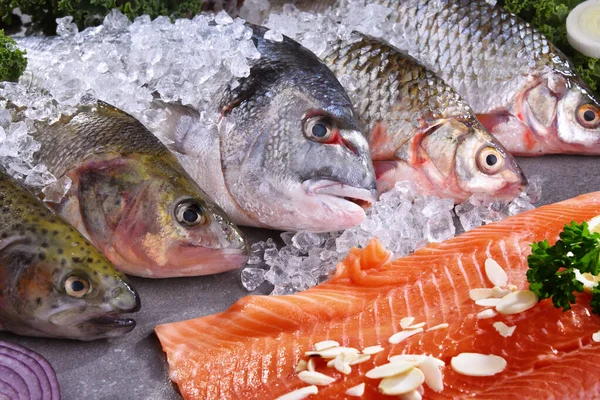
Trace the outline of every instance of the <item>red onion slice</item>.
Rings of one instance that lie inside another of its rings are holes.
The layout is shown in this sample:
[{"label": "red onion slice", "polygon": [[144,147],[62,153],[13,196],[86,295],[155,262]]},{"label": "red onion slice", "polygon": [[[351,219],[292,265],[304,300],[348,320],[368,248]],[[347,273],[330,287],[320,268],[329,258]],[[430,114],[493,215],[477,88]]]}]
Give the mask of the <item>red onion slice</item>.
[{"label": "red onion slice", "polygon": [[60,400],[60,392],[58,383],[55,372],[51,365],[40,355],[24,347],[11,343],[0,341],[0,399],[21,400]]}]

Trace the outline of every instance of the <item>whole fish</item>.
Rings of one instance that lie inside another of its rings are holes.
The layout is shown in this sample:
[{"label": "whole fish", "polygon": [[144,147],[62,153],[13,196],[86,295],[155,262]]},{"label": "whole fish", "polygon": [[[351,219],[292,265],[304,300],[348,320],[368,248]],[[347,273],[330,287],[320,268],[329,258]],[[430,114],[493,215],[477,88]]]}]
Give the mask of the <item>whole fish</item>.
[{"label": "whole fish", "polygon": [[600,101],[578,76],[572,63],[541,34],[521,19],[498,6],[493,6],[484,0],[374,0],[367,3],[383,5],[393,10],[388,19],[391,23],[385,38],[432,68],[434,72],[455,88],[479,116],[482,123],[513,154],[529,156],[552,153],[600,154]]},{"label": "whole fish", "polygon": [[116,270],[109,260],[75,229],[4,172],[0,172],[0,329],[23,335],[89,340],[119,336],[132,330],[135,326],[135,320],[120,317],[121,313],[137,312],[140,308],[140,299],[124,274]]},{"label": "whole fish", "polygon": [[50,125],[41,122],[36,124],[37,131],[31,135],[42,145],[34,155],[34,164],[43,163],[56,178],[67,176],[72,180],[72,186],[55,209],[81,232],[121,270],[132,275],[155,278],[204,275],[216,273],[236,268],[244,264],[248,256],[247,244],[243,235],[220,208],[203,192],[178,163],[172,153],[135,118],[103,102],[88,106],[80,106],[75,114]]},{"label": "whole fish", "polygon": [[264,39],[265,28],[253,25],[253,39],[261,57],[251,69],[249,77],[241,80],[238,87],[227,91],[216,103],[222,115],[218,128],[214,135],[202,135],[202,128],[194,124],[196,112],[185,108],[168,105],[171,115],[160,129],[160,136],[171,138],[171,147],[184,167],[238,224],[286,230],[335,231],[357,225],[366,217],[363,208],[375,202],[377,194],[375,177],[367,141],[361,133],[348,96],[333,74],[313,53],[286,37],[280,42]]},{"label": "whole fish", "polygon": [[513,198],[525,187],[526,180],[515,160],[504,148],[479,122],[467,103],[449,86],[431,71],[406,54],[378,40],[355,33],[355,38],[348,40],[339,40],[329,43],[329,50],[323,58],[326,64],[346,86],[355,102],[356,112],[368,128],[371,153],[377,175],[379,192],[386,191],[393,187],[395,182],[405,180],[415,182],[421,193],[453,198],[459,203],[474,193],[484,193],[499,197]]}]

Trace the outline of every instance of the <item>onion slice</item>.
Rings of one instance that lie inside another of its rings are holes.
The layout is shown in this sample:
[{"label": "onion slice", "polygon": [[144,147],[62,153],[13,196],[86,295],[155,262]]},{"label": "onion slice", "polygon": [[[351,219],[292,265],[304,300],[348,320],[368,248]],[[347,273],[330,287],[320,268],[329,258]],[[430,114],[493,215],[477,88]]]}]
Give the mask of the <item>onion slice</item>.
[{"label": "onion slice", "polygon": [[600,0],[589,0],[581,3],[570,12],[566,20],[567,34],[568,41],[571,46],[582,53],[587,56],[596,58],[600,57],[600,24],[598,24],[598,18],[600,18]]},{"label": "onion slice", "polygon": [[6,398],[12,400],[27,400],[31,399],[52,400],[60,400],[60,395],[59,384],[54,370],[48,361],[40,355],[22,346],[4,341],[0,341],[0,398]]}]

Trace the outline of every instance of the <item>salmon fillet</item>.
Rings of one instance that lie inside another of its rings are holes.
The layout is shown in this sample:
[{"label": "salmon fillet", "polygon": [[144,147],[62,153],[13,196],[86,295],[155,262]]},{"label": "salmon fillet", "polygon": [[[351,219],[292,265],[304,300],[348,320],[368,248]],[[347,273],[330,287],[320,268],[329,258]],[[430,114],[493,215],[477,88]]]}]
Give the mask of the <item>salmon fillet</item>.
[{"label": "salmon fillet", "polygon": [[[516,398],[556,398],[585,399],[600,398],[600,343],[592,341],[592,335],[600,329],[600,317],[591,313],[589,306],[590,295],[585,293],[578,296],[576,305],[568,312],[556,309],[548,299],[521,313],[478,320],[476,314],[484,309],[469,298],[469,289],[491,287],[483,266],[487,257],[496,260],[507,272],[509,283],[526,290],[527,257],[532,242],[547,239],[553,244],[565,224],[574,221],[581,222],[600,214],[600,191],[546,206],[475,229],[443,243],[433,243],[406,257],[388,262],[389,253],[375,239],[364,249],[352,249],[346,259],[338,265],[335,275],[325,283],[295,295],[281,296],[248,296],[238,301],[226,312],[187,321],[158,325],[155,330],[168,358],[170,375],[185,399],[272,399],[307,385],[298,378],[295,367],[316,342],[335,339],[342,345],[360,349],[379,344],[385,349],[374,355],[366,362],[353,366],[350,374],[345,375],[319,361],[316,370],[337,379],[333,384],[322,386],[311,399],[343,399],[348,388],[366,382],[364,398],[389,398],[378,391],[379,379],[365,378],[365,372],[388,362],[388,356],[399,354],[431,354],[447,363],[442,369],[444,390],[436,393],[425,386],[424,399],[461,398],[475,395],[481,399]],[[475,377],[458,374],[450,366],[451,358],[464,352],[499,355],[508,361],[505,370],[492,377]],[[426,322],[426,328],[448,322],[449,328],[417,334],[395,345],[388,343],[389,336],[402,330],[400,320],[407,316],[415,317],[415,322]],[[491,325],[498,320],[517,328],[511,337],[503,337]]]}]

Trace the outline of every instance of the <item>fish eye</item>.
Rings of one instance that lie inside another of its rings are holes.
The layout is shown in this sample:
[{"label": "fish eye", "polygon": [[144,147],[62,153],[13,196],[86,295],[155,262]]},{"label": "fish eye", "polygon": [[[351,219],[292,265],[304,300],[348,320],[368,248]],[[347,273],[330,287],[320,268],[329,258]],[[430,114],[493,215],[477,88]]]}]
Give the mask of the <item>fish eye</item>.
[{"label": "fish eye", "polygon": [[64,285],[65,290],[68,295],[77,298],[81,298],[87,294],[91,291],[91,286],[88,280],[80,276],[75,275],[71,275],[65,280]]},{"label": "fish eye", "polygon": [[479,153],[477,157],[477,162],[479,167],[484,173],[489,174],[493,174],[499,171],[503,165],[504,161],[504,155],[494,147],[484,147]]},{"label": "fish eye", "polygon": [[591,104],[584,104],[578,107],[577,114],[577,119],[580,125],[588,129],[594,129],[600,127],[600,110],[595,105]]},{"label": "fish eye", "polygon": [[331,141],[335,134],[335,131],[332,125],[331,121],[324,117],[321,116],[317,117],[308,118],[304,123],[304,133],[306,137],[312,140],[319,142],[326,142]]},{"label": "fish eye", "polygon": [[175,212],[175,217],[178,223],[186,227],[192,227],[203,224],[205,223],[207,219],[203,208],[195,202],[190,200],[180,202],[176,207]]}]

